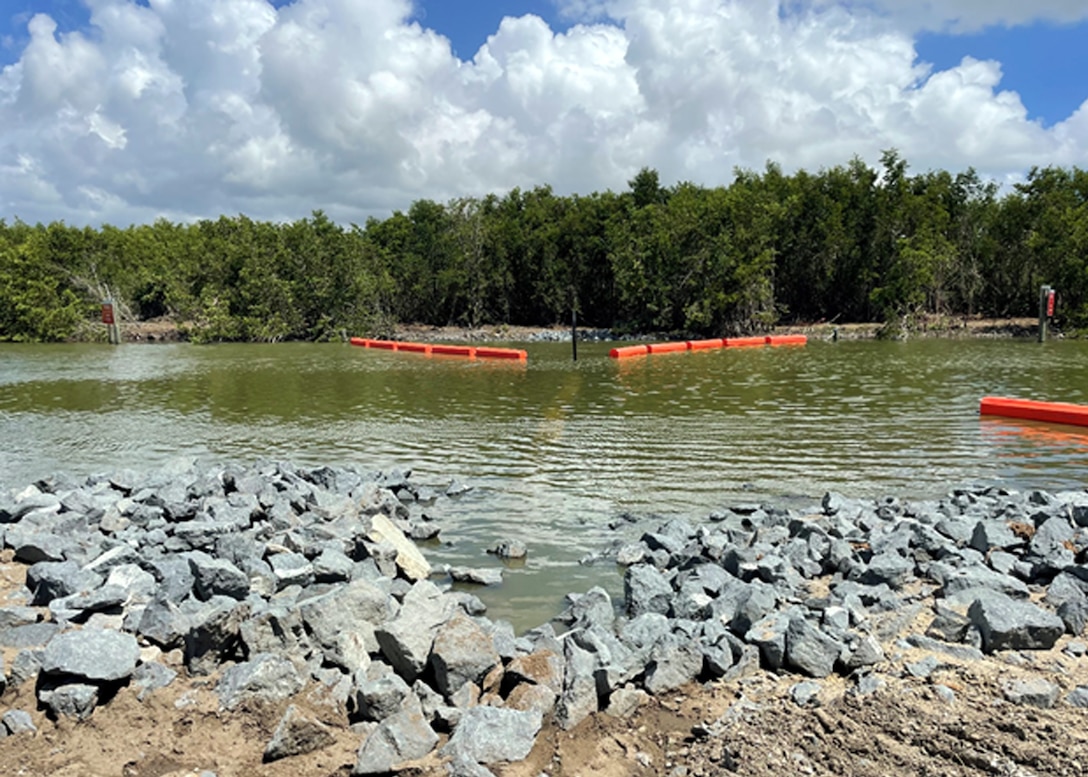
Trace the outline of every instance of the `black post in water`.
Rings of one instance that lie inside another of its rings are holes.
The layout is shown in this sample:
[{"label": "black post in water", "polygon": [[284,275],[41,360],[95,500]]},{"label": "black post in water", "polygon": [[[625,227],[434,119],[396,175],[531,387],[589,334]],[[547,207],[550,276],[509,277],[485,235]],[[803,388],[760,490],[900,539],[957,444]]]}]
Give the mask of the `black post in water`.
[{"label": "black post in water", "polygon": [[1051,287],[1047,285],[1043,285],[1040,290],[1039,313],[1039,342],[1045,342],[1047,337],[1048,311],[1048,304]]},{"label": "black post in water", "polygon": [[573,361],[577,362],[577,317],[576,310],[572,305],[572,345]]}]

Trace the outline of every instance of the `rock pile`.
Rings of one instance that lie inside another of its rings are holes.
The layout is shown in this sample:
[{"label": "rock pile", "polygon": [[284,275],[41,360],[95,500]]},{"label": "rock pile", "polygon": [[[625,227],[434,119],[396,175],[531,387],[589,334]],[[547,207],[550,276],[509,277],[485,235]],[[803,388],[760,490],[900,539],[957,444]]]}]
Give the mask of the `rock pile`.
[{"label": "rock pile", "polygon": [[[408,537],[434,536],[429,505],[451,496],[416,487],[407,476],[276,464],[203,468],[188,460],[155,474],[118,473],[77,482],[57,477],[0,498],[0,541],[27,569],[23,603],[0,608],[0,645],[18,651],[0,676],[13,686],[34,680],[38,703],[55,717],[86,718],[127,684],[143,698],[187,675],[210,677],[224,711],[267,704],[286,710],[265,750],[266,761],[287,758],[329,745],[330,727],[291,702],[317,690],[339,708],[360,738],[354,774],[385,774],[426,756],[441,759],[452,774],[488,775],[487,764],[526,758],[547,716],[566,729],[598,711],[628,716],[647,698],[695,681],[738,677],[761,668],[819,679],[837,672],[851,677],[858,695],[877,687],[871,670],[885,660],[886,638],[925,616],[926,628],[905,638],[912,647],[969,656],[1006,650],[1050,649],[1065,632],[1080,635],[1088,618],[1088,492],[1015,494],[997,489],[957,492],[942,502],[854,501],[829,493],[810,514],[771,506],[740,506],[714,514],[700,526],[676,518],[608,551],[626,570],[621,608],[603,588],[570,596],[561,635],[548,623],[518,638],[509,623],[488,620],[477,597],[432,582],[432,568]],[[1009,687],[1014,702],[1053,706],[1060,698],[1054,687]],[[26,711],[10,710],[0,722],[0,736],[31,730]],[[792,690],[796,703],[806,704],[820,687],[805,681]],[[473,570],[449,570],[462,580],[498,582]],[[922,677],[934,667],[922,660],[907,670]],[[1088,689],[1076,689],[1065,701],[1079,706]]]}]

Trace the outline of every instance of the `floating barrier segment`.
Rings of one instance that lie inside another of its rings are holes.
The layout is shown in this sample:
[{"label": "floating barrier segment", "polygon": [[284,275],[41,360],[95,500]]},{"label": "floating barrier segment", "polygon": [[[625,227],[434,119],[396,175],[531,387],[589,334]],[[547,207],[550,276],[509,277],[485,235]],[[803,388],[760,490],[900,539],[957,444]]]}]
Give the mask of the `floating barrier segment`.
[{"label": "floating barrier segment", "polygon": [[803,335],[785,335],[781,336],[767,336],[766,341],[767,345],[773,346],[798,345],[803,345],[807,344],[807,336]]},{"label": "floating barrier segment", "polygon": [[1047,402],[1021,399],[996,397],[984,397],[980,403],[980,414],[1079,426],[1088,426],[1088,406],[1068,403]]},{"label": "floating barrier segment", "polygon": [[431,355],[440,355],[466,357],[472,359],[476,357],[475,348],[467,346],[450,345],[440,344],[435,344],[431,346]]},{"label": "floating barrier segment", "polygon": [[761,347],[768,344],[766,337],[745,337],[743,338],[728,338],[724,339],[724,347],[728,348],[737,347]]},{"label": "floating barrier segment", "polygon": [[616,359],[620,359],[644,356],[650,352],[647,345],[638,345],[611,349],[610,354],[610,358]]},{"label": "floating barrier segment", "polygon": [[523,361],[527,361],[527,354],[526,350],[488,347],[476,347],[475,352],[476,358],[501,359],[505,359]]},{"label": "floating barrier segment", "polygon": [[648,352],[652,354],[669,353],[684,351],[688,351],[688,343],[685,341],[672,341],[674,342],[652,343],[647,346]]},{"label": "floating barrier segment", "polygon": [[431,355],[453,356],[474,359],[499,359],[517,361],[527,361],[527,350],[490,347],[476,347],[446,344],[433,344],[370,339],[353,337],[348,341],[355,346],[395,351],[419,353]]},{"label": "floating barrier segment", "polygon": [[724,347],[724,339],[719,338],[718,338],[704,340],[690,341],[687,342],[689,350],[702,350],[719,349]]},{"label": "floating barrier segment", "polygon": [[397,345],[397,350],[400,351],[430,354],[432,347],[430,344],[407,342],[399,342]]},{"label": "floating barrier segment", "polygon": [[782,335],[780,336],[764,336],[737,338],[718,338],[690,341],[674,341],[616,348],[610,350],[610,357],[618,359],[644,356],[648,354],[660,354],[686,351],[707,350],[720,348],[801,345],[807,344],[807,335]]}]

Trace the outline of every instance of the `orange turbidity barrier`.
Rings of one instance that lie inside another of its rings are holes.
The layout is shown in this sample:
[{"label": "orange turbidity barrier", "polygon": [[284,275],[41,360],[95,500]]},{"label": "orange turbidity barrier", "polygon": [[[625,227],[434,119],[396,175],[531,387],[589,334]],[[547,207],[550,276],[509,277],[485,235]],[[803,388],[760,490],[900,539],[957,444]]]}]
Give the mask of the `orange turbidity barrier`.
[{"label": "orange turbidity barrier", "polygon": [[617,359],[621,359],[644,356],[649,353],[647,345],[637,345],[610,349],[610,358]]},{"label": "orange turbidity barrier", "polygon": [[432,346],[429,344],[410,342],[397,342],[397,350],[401,351],[419,353],[430,354]]},{"label": "orange turbidity barrier", "polygon": [[367,347],[371,348],[397,351],[398,343],[394,341],[372,340]]},{"label": "orange turbidity barrier", "polygon": [[688,350],[688,345],[686,341],[671,341],[673,342],[653,343],[646,345],[650,354],[674,353]]},{"label": "orange turbidity barrier", "polygon": [[475,352],[476,358],[499,359],[506,359],[522,361],[527,361],[527,353],[525,350],[504,348],[486,347],[476,347]]},{"label": "orange turbidity barrier", "polygon": [[766,341],[767,345],[774,346],[797,345],[803,345],[807,344],[807,336],[803,335],[784,335],[780,336],[767,336]]},{"label": "orange turbidity barrier", "polygon": [[1049,402],[999,397],[984,397],[980,403],[980,414],[1079,426],[1088,426],[1088,406],[1068,403]]},{"label": "orange turbidity barrier", "polygon": [[735,347],[761,347],[767,344],[767,337],[745,337],[743,338],[726,338],[724,341],[724,347],[730,348]]},{"label": "orange turbidity barrier", "polygon": [[476,357],[476,349],[472,347],[466,346],[439,344],[433,344],[431,347],[431,355],[438,355],[464,357],[472,359]]},{"label": "orange turbidity barrier", "polygon": [[689,350],[700,350],[719,349],[724,347],[724,339],[720,338],[711,339],[692,341],[688,341]]}]

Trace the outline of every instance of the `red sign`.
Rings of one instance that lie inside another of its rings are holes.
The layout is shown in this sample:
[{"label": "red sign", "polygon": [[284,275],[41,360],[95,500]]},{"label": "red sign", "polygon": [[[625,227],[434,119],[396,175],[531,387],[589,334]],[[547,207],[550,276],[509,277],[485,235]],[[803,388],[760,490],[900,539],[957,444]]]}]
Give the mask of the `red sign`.
[{"label": "red sign", "polygon": [[107,303],[103,303],[101,307],[102,313],[102,323],[109,325],[115,324],[113,304]]},{"label": "red sign", "polygon": [[1050,290],[1048,294],[1047,305],[1047,316],[1051,318],[1054,314],[1055,304],[1055,296],[1056,294],[1054,290]]}]

